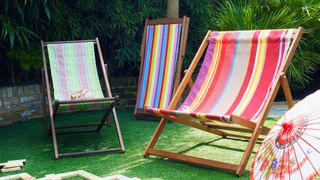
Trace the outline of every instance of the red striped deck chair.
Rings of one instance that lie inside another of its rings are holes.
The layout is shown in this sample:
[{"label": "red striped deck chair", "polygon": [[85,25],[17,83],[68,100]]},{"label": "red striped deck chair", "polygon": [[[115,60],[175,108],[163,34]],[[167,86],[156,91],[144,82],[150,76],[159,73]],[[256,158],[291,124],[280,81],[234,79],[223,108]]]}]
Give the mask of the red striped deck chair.
[{"label": "red striped deck chair", "polygon": [[[145,107],[146,111],[162,118],[155,132],[144,153],[145,156],[154,155],[214,168],[231,171],[241,176],[243,173],[251,153],[257,140],[261,140],[258,135],[267,133],[269,129],[263,125],[281,84],[289,106],[293,106],[292,98],[287,80],[285,74],[302,35],[303,29],[266,30],[238,31],[215,32],[209,31],[204,39],[187,72],[176,92],[168,108],[164,109],[149,107]],[[177,122],[224,137],[232,137],[248,139],[248,144],[239,164],[206,159],[167,151],[154,149],[154,147],[168,119]],[[199,73],[189,93],[180,106],[177,106],[178,102],[205,50],[206,50]],[[246,135],[242,133],[250,133],[250,137]]]},{"label": "red striped deck chair", "polygon": [[157,108],[167,108],[171,100],[172,94],[175,90],[180,82],[181,78],[181,72],[182,62],[185,52],[189,22],[189,18],[185,16],[182,18],[170,18],[150,20],[146,19],[143,38],[140,51],[141,61],[140,71],[136,103],[135,111],[134,112],[136,119],[146,119],[161,120],[155,116],[151,116],[143,110],[144,105]]},{"label": "red striped deck chair", "polygon": [[[42,77],[44,100],[43,107],[44,117],[45,131],[51,131],[53,141],[54,155],[57,160],[61,157],[88,154],[104,153],[117,151],[124,152],[124,146],[115,107],[116,98],[112,96],[107,75],[107,67],[104,63],[100,47],[98,38],[93,40],[75,41],[47,42],[41,41],[42,53],[44,68],[42,71]],[[99,132],[105,123],[110,126],[109,115],[113,115],[120,147],[116,148],[112,148],[77,152],[59,153],[56,134],[65,134],[81,132]],[[57,112],[69,112],[75,110],[102,109],[105,111],[104,116],[96,122],[88,124],[76,124],[61,126],[55,126]],[[101,67],[103,81],[101,81],[105,86],[105,95],[101,88],[97,67]],[[48,104],[50,122],[50,126],[47,125],[46,116],[47,112],[46,104]],[[96,65],[96,52],[99,56],[99,60]],[[59,132],[55,131],[59,128]],[[51,92],[53,88],[53,95]],[[47,48],[47,54],[45,50]],[[49,60],[47,62],[47,56]]]}]

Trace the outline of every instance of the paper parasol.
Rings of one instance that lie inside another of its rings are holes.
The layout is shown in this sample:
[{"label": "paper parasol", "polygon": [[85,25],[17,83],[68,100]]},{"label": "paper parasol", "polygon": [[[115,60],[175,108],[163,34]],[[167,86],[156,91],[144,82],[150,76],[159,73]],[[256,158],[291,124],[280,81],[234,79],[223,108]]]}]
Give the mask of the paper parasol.
[{"label": "paper parasol", "polygon": [[251,179],[312,179],[320,174],[320,89],[314,93],[308,96],[299,102],[282,117],[275,125],[268,134],[262,143],[258,151],[254,160],[251,172]]}]

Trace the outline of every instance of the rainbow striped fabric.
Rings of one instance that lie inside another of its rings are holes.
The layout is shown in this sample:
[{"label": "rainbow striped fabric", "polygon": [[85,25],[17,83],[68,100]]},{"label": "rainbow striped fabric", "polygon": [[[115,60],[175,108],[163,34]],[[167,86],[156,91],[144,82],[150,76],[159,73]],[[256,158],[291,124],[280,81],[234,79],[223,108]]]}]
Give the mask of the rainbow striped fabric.
[{"label": "rainbow striped fabric", "polygon": [[268,98],[283,69],[285,63],[284,60],[289,47],[293,30],[271,30],[224,32],[212,32],[209,39],[209,44],[200,71],[190,92],[184,101],[177,110],[169,110],[153,108],[148,108],[147,111],[160,115],[170,116],[172,118],[176,118],[180,117],[189,119],[208,120],[229,121],[231,115],[237,115],[253,121],[257,120],[262,114]]},{"label": "rainbow striped fabric", "polygon": [[142,77],[141,76],[139,93],[137,105],[138,105],[138,109],[142,109],[144,106],[148,106],[158,108],[166,108],[170,102],[172,94],[173,88],[176,64],[178,55],[182,24],[163,24],[161,25],[148,25],[147,28],[145,48]]},{"label": "rainbow striped fabric", "polygon": [[[72,94],[77,92],[81,90],[88,90],[94,98],[103,98],[104,96],[102,92],[98,76],[93,42],[82,42],[80,43],[67,43],[49,44],[47,45],[50,68],[52,80],[54,91],[54,99],[60,101],[67,100],[71,100]],[[91,105],[94,106],[98,106],[93,103],[77,103],[79,104],[67,105],[63,105],[65,109],[69,109],[86,108]],[[106,104],[106,102],[99,102],[102,103]]]}]

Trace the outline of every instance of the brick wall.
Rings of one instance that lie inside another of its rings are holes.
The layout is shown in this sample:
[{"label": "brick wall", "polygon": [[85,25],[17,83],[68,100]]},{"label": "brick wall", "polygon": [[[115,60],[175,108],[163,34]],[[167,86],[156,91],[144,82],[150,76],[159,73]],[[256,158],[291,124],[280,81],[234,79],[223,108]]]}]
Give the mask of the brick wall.
[{"label": "brick wall", "polygon": [[129,78],[110,78],[111,89],[112,93],[113,96],[117,95],[120,97],[118,102],[118,106],[123,107],[128,107],[132,108],[135,106],[138,78],[139,77],[131,77]]},{"label": "brick wall", "polygon": [[40,85],[28,85],[30,86],[8,87],[0,88],[0,125],[6,125],[19,120],[26,120],[34,117],[38,117],[42,111],[42,96],[40,90]]},{"label": "brick wall", "polygon": [[[4,126],[16,121],[27,120],[33,118],[42,116],[42,95],[40,85],[31,85],[27,86],[6,87],[0,88],[0,126]],[[118,102],[118,106],[123,107],[128,107],[133,108],[135,105],[135,100],[138,80],[137,77],[131,77],[129,78],[110,78],[111,89],[113,96],[118,95],[120,98]]]}]

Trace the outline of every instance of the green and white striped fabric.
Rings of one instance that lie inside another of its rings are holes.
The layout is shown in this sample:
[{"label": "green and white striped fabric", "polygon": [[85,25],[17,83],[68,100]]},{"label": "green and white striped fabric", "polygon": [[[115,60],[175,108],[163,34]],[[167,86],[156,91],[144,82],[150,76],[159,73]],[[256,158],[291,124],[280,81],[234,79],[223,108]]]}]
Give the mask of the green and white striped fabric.
[{"label": "green and white striped fabric", "polygon": [[[84,90],[90,93],[91,98],[105,98],[102,92],[97,70],[94,48],[94,42],[78,42],[76,43],[65,43],[49,44],[47,45],[50,67],[53,86],[54,92],[54,101],[72,100],[71,96],[76,93]],[[79,104],[74,104],[70,107],[68,106],[62,109],[86,108],[91,107],[92,103],[77,103]],[[97,103],[94,103],[95,105],[100,104],[106,104],[106,102],[101,102]]]}]

